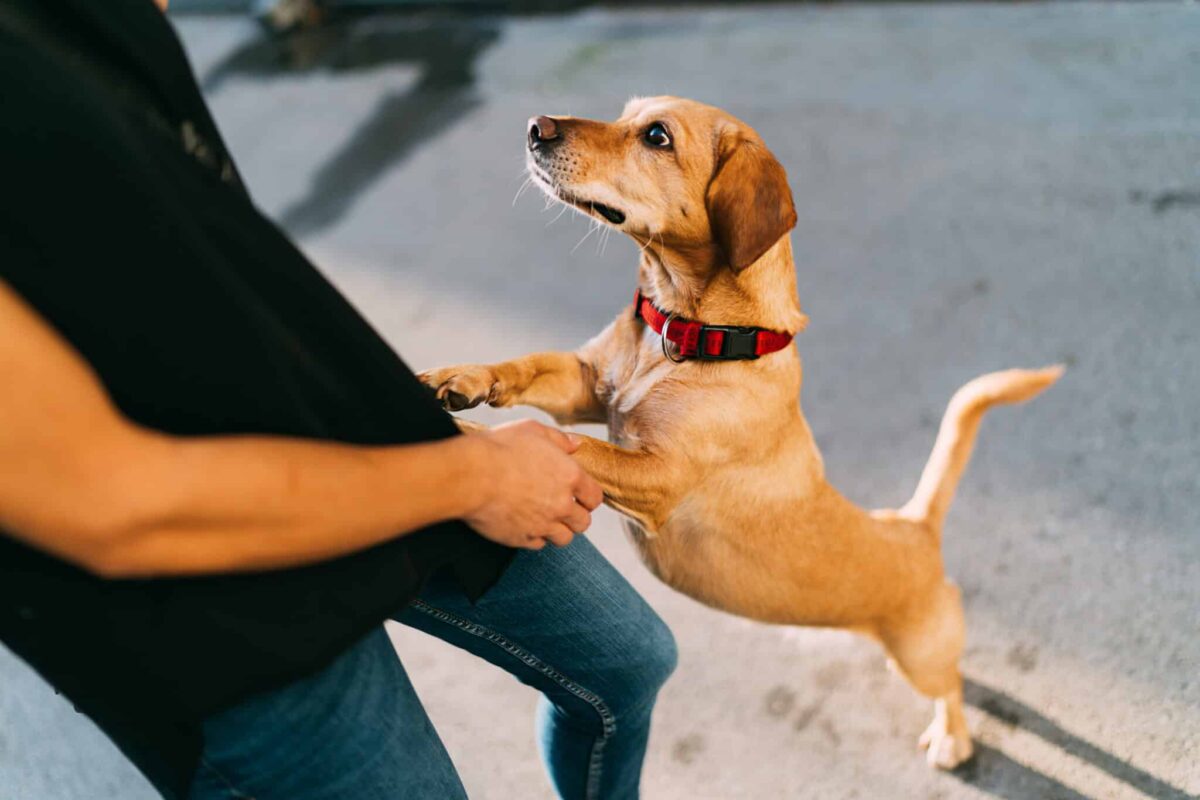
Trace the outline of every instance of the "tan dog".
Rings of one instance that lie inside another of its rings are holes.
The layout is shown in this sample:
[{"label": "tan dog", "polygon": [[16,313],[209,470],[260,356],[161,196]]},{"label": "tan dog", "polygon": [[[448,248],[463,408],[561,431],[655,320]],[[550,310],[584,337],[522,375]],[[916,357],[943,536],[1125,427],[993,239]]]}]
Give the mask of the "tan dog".
[{"label": "tan dog", "polygon": [[[605,489],[607,503],[631,519],[627,526],[647,566],[670,586],[716,608],[771,623],[848,628],[879,640],[915,689],[936,700],[936,717],[921,739],[931,764],[950,769],[971,756],[972,746],[963,711],[959,660],[965,637],[959,589],[944,577],[940,548],[941,526],[985,410],[995,404],[1025,401],[1057,380],[1061,368],[988,374],[968,383],[953,397],[914,497],[900,510],[865,511],[854,506],[825,481],[822,459],[798,404],[802,369],[793,343],[776,352],[745,360],[685,359],[630,308],[575,353],[540,353],[497,365],[463,365],[422,374],[452,411],[486,402],[494,406],[530,405],[546,411],[561,423],[606,422],[612,443],[587,438],[576,456]],[[639,289],[655,306],[671,314],[674,331],[691,320],[795,334],[804,328],[788,232],[797,221],[785,172],[751,128],[717,109],[675,97],[631,100],[616,123],[537,116],[529,128],[528,171],[548,194],[629,234],[641,246]]]}]

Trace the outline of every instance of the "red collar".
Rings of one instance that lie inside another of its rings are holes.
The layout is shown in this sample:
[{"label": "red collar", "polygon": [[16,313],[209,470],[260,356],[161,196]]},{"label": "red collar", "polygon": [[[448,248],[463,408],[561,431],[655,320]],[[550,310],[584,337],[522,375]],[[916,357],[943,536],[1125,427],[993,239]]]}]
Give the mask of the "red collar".
[{"label": "red collar", "polygon": [[[659,309],[638,289],[634,299],[634,316],[648,325],[663,338],[664,353],[672,362],[690,359],[707,360],[749,360],[787,348],[795,335],[755,327],[714,325],[683,319]],[[667,350],[666,340],[678,345],[674,355]]]}]

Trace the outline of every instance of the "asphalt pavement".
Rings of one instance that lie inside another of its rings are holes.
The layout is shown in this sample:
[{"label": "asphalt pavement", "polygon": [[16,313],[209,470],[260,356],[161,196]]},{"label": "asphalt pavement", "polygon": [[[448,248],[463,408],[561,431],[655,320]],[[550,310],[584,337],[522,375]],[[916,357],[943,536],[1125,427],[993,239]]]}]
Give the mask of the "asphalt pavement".
[{"label": "asphalt pavement", "polygon": [[[947,398],[965,380],[992,369],[1066,362],[1065,379],[1031,404],[992,412],[946,525],[946,565],[964,589],[969,633],[963,668],[978,758],[954,774],[930,772],[915,745],[931,707],[887,670],[879,649],[846,633],[768,627],[708,610],[661,585],[639,564],[611,512],[603,512],[589,535],[673,626],[682,663],[662,695],[645,772],[645,798],[1118,800],[1200,795],[1200,152],[1200,3],[1069,4],[746,5],[579,10],[530,16],[448,18],[421,12],[355,17],[319,31],[271,41],[243,16],[177,16],[180,32],[251,190],[414,367],[513,357],[535,349],[570,348],[600,329],[630,298],[636,248],[520,190],[525,119],[543,112],[614,118],[628,96],[673,93],[721,105],[756,126],[789,171],[800,220],[793,236],[801,301],[812,322],[798,341],[806,372],[802,401],[835,485],[864,506],[894,506],[911,494]],[[533,693],[504,674],[413,631],[395,629],[396,644],[474,799],[550,798],[533,744]],[[0,647],[0,797],[4,800],[146,800],[153,793],[94,728]],[[519,415],[485,410],[472,415],[492,421]]]}]

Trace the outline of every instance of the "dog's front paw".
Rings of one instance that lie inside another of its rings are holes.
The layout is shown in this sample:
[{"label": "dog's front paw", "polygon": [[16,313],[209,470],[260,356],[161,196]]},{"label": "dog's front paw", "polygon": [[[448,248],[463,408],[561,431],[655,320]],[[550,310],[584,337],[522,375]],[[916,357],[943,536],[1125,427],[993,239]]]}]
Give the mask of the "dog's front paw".
[{"label": "dog's front paw", "polygon": [[434,389],[437,397],[448,411],[458,411],[474,407],[484,402],[495,405],[499,403],[502,395],[502,388],[492,369],[482,365],[464,365],[431,370],[420,373],[418,377],[422,382]]},{"label": "dog's front paw", "polygon": [[927,762],[932,767],[945,770],[952,770],[970,759],[973,754],[973,745],[968,730],[952,731],[944,719],[935,719],[922,735],[919,741],[920,746],[926,750]]}]

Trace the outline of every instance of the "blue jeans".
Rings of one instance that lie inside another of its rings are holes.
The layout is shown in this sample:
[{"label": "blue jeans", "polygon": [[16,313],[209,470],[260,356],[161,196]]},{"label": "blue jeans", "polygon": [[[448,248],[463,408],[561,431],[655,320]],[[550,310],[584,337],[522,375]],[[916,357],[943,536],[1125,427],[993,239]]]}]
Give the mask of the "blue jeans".
[{"label": "blue jeans", "polygon": [[[677,662],[674,641],[666,625],[585,537],[577,537],[569,547],[520,552],[502,579],[473,607],[450,577],[438,575],[397,619],[491,662],[542,693],[537,730],[543,761],[561,799],[636,799],[654,699]],[[204,756],[189,800],[335,800],[453,800],[467,795],[385,632],[381,627],[318,674],[251,699],[206,720]]]}]

